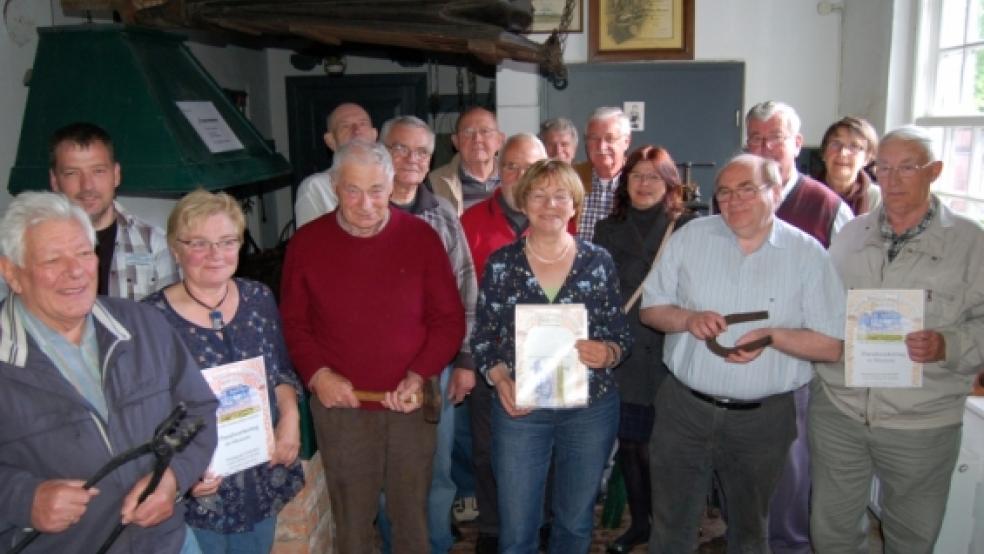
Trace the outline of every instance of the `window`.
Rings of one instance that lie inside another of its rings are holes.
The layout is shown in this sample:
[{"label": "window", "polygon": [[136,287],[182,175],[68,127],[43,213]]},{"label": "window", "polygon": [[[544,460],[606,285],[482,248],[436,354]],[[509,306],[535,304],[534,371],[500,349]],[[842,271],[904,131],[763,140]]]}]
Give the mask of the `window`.
[{"label": "window", "polygon": [[917,84],[914,99],[914,122],[930,130],[934,137],[938,154],[944,162],[944,171],[935,188],[947,206],[984,223],[984,0],[923,0],[918,56]]}]

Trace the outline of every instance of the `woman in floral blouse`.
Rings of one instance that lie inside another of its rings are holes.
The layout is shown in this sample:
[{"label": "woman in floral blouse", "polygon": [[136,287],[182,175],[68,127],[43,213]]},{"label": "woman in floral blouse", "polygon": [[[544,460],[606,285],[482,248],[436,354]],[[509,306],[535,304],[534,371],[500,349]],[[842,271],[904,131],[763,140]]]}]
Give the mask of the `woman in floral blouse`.
[{"label": "woman in floral blouse", "polygon": [[[620,308],[620,293],[612,259],[604,249],[574,238],[567,230],[569,221],[578,211],[585,194],[579,179],[567,163],[548,159],[532,165],[513,191],[517,206],[529,219],[529,235],[493,253],[487,263],[478,298],[475,328],[471,343],[477,367],[495,388],[499,401],[493,405],[493,467],[499,491],[500,553],[536,553],[548,468],[554,463],[550,552],[567,553],[587,552],[591,541],[594,502],[603,470],[612,448],[618,425],[619,401],[611,370],[623,358],[631,344],[631,334]],[[516,354],[514,315],[516,304],[584,304],[588,314],[589,339],[576,341],[577,356],[588,368],[588,403],[586,407],[559,409],[524,409],[516,406],[515,362]]]},{"label": "woman in floral blouse", "polygon": [[303,471],[297,458],[300,442],[297,396],[302,390],[288,357],[278,310],[271,291],[263,284],[233,277],[244,232],[244,217],[236,201],[224,193],[214,194],[199,190],[184,197],[175,207],[168,220],[167,239],[182,272],[182,281],[147,297],[143,301],[160,309],[182,337],[203,369],[263,355],[273,417],[275,445],[271,461],[222,478],[207,474],[192,488],[185,518],[205,554],[236,553],[269,553],[272,547],[277,513],[303,486]]}]

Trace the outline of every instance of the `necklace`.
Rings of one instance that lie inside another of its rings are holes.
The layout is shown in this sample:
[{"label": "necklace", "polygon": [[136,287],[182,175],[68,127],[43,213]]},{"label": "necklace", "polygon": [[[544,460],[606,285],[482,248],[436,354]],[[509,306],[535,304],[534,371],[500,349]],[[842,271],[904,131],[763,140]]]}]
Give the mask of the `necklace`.
[{"label": "necklace", "polygon": [[229,290],[229,285],[226,283],[225,291],[218,303],[213,306],[209,306],[194,295],[187,286],[186,281],[182,279],[182,285],[185,291],[192,300],[202,307],[209,311],[209,317],[213,330],[219,330],[223,329],[224,325],[222,314],[219,308],[226,300]]},{"label": "necklace", "polygon": [[548,264],[553,264],[559,262],[566,256],[570,249],[572,243],[568,242],[558,256],[553,259],[548,259],[543,257],[536,253],[528,236],[526,242],[526,249],[534,258],[543,263]]}]

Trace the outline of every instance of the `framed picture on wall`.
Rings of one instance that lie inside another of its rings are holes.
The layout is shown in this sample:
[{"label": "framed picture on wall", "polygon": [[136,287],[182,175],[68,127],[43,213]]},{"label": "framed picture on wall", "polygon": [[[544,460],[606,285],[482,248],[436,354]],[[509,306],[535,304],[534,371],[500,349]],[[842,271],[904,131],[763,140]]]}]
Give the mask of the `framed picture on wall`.
[{"label": "framed picture on wall", "polygon": [[549,33],[560,26],[565,7],[569,2],[572,6],[572,17],[568,33],[583,33],[583,0],[531,0],[533,20],[527,33]]},{"label": "framed picture on wall", "polygon": [[663,59],[676,60],[694,58],[694,0],[589,0],[589,61],[611,61]]}]

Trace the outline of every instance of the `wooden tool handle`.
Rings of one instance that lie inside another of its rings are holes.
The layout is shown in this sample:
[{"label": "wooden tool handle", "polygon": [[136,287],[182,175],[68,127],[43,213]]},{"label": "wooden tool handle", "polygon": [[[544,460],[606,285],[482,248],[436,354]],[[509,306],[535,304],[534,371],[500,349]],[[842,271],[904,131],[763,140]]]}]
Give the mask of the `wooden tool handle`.
[{"label": "wooden tool handle", "polygon": [[[370,391],[354,390],[353,392],[356,398],[361,402],[381,402],[385,396],[385,392],[375,391]],[[405,401],[406,404],[418,404],[418,393],[413,393]]]}]

